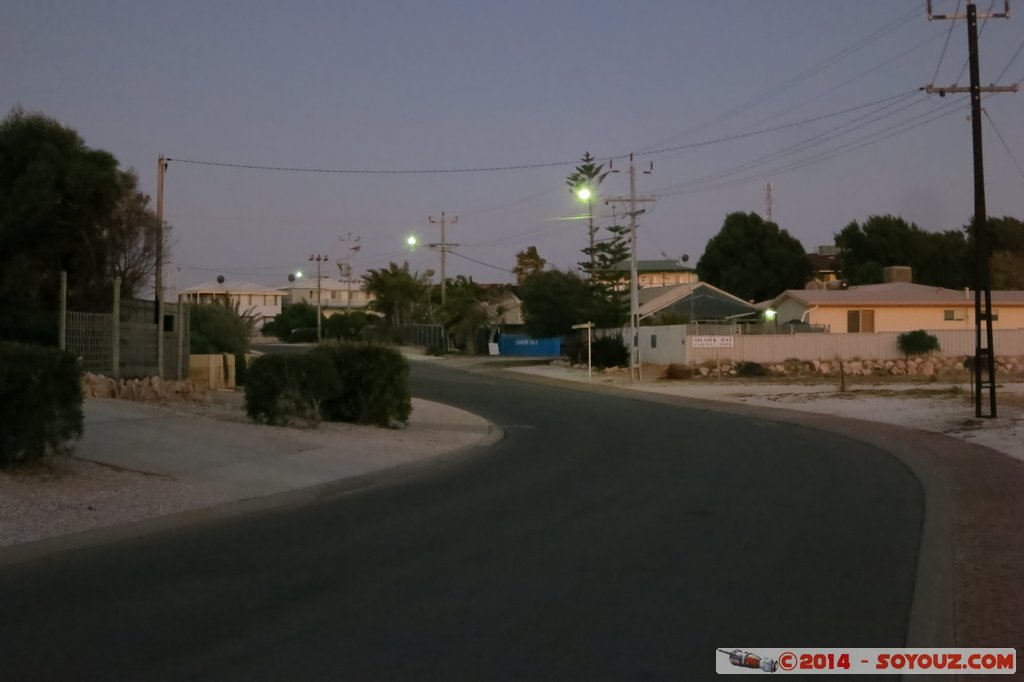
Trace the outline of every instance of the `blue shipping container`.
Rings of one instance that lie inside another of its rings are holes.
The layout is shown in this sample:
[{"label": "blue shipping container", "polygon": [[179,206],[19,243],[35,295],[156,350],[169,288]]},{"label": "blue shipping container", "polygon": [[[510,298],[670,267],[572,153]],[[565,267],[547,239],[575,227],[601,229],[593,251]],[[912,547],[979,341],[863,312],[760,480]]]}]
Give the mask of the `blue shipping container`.
[{"label": "blue shipping container", "polygon": [[542,357],[559,357],[561,353],[561,342],[559,338],[534,339],[525,335],[502,334],[498,340],[499,354],[505,356]]}]

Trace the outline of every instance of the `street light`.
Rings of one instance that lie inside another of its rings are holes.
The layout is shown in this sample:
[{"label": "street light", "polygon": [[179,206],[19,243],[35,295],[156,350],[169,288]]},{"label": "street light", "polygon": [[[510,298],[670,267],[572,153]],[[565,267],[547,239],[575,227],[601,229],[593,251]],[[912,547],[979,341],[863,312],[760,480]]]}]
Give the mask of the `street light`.
[{"label": "street light", "polygon": [[415,235],[411,235],[406,238],[406,242],[407,246],[411,249],[415,248],[418,242],[418,241]]}]

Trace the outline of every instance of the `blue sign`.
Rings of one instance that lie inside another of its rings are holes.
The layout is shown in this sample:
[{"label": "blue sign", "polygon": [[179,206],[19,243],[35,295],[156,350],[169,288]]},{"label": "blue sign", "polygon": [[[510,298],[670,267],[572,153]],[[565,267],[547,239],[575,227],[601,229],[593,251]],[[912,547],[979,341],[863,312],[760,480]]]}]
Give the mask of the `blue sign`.
[{"label": "blue sign", "polygon": [[561,340],[557,338],[551,338],[535,339],[525,335],[502,334],[498,339],[499,353],[504,356],[537,357],[561,357]]}]

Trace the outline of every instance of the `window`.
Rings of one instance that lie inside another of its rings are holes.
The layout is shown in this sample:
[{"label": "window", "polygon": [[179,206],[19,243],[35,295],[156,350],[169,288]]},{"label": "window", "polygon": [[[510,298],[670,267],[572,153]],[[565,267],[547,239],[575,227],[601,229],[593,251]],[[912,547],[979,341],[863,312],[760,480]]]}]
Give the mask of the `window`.
[{"label": "window", "polygon": [[[998,309],[991,312],[991,321],[993,322],[998,321],[999,317]],[[986,320],[986,309],[982,307],[981,312],[981,320]]]},{"label": "window", "polygon": [[943,311],[944,319],[946,321],[961,321],[965,319],[964,312],[962,309],[954,309],[950,310],[948,309]]},{"label": "window", "polygon": [[657,338],[656,334],[652,334],[651,337],[651,348],[653,349],[657,348]]},{"label": "window", "polygon": [[850,333],[874,333],[874,310],[849,310],[847,314],[847,331]]}]

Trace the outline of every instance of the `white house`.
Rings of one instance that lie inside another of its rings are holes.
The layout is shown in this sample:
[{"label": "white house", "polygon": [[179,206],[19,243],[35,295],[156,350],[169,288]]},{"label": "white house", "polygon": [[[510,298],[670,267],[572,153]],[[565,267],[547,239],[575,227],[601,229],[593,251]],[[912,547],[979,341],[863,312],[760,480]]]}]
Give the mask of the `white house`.
[{"label": "white house", "polygon": [[238,282],[226,281],[222,284],[212,280],[183,290],[179,294],[179,299],[187,303],[226,303],[237,307],[239,313],[252,315],[261,323],[271,320],[281,312],[283,295],[281,291],[261,285],[248,282]]},{"label": "white house", "polygon": [[[342,312],[350,307],[354,310],[363,310],[375,297],[366,293],[362,288],[362,282],[358,280],[340,281],[321,276],[319,284],[319,296],[321,311],[326,317]],[[318,287],[316,277],[293,282],[289,286],[279,289],[278,293],[284,295],[283,304],[289,304],[304,302],[316,306],[318,299]]]}]

